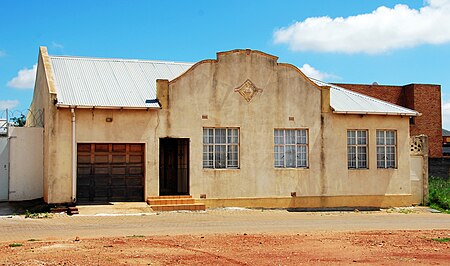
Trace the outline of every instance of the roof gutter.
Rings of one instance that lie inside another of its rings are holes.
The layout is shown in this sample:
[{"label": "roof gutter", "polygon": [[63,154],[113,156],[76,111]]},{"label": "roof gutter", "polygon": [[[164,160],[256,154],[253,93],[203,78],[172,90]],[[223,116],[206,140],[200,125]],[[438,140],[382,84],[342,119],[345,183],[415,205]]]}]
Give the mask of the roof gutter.
[{"label": "roof gutter", "polygon": [[419,113],[401,113],[383,112],[370,112],[352,111],[333,111],[333,113],[339,114],[343,114],[368,115],[388,115],[407,116],[420,116],[423,114]]},{"label": "roof gutter", "polygon": [[121,110],[125,109],[130,110],[138,110],[157,109],[161,109],[161,107],[155,107],[151,106],[147,107],[131,107],[111,106],[86,106],[74,105],[60,104],[58,103],[54,105],[58,108],[67,108],[74,109],[72,108],[83,109],[112,109]]}]

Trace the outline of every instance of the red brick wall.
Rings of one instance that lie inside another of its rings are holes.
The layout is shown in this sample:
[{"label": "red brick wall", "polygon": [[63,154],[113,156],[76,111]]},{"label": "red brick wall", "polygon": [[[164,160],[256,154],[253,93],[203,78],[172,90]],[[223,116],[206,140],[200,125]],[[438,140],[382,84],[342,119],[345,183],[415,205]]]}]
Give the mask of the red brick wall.
[{"label": "red brick wall", "polygon": [[442,126],[441,103],[441,85],[417,84],[411,84],[403,86],[370,85],[358,84],[335,84],[341,87],[373,97],[418,111],[423,115],[415,118],[414,124],[410,125],[410,132],[411,136],[415,135],[424,134],[429,137],[429,157],[438,158],[442,157]]}]

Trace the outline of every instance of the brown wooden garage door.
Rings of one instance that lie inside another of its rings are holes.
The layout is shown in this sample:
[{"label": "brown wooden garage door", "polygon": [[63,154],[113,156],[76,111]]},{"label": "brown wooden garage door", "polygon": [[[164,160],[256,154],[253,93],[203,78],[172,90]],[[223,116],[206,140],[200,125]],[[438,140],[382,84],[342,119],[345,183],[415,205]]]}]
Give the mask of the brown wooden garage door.
[{"label": "brown wooden garage door", "polygon": [[78,202],[98,202],[121,201],[144,201],[144,144],[78,144],[77,149],[78,154],[77,159],[77,198]]}]

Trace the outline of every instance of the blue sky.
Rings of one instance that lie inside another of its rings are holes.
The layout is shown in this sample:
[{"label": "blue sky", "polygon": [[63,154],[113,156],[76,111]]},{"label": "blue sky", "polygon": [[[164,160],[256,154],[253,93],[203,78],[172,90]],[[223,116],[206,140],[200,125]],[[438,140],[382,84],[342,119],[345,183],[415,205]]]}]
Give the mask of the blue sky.
[{"label": "blue sky", "polygon": [[66,55],[163,60],[192,62],[215,57],[215,52],[241,48],[257,49],[279,57],[279,61],[294,64],[308,74],[330,82],[358,83],[400,85],[412,83],[442,84],[443,112],[443,126],[450,129],[450,0],[372,1],[347,0],[283,1],[248,0],[206,1],[42,1],[1,0],[0,5],[0,109],[26,110],[29,106],[33,92],[32,87],[39,46],[47,46],[50,55]]}]

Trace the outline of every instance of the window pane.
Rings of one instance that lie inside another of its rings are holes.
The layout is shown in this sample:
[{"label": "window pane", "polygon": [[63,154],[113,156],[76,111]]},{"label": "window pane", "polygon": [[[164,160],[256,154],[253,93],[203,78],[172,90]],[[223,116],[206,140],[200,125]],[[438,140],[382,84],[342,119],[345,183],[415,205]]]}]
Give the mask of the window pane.
[{"label": "window pane", "polygon": [[386,164],[388,168],[395,168],[395,147],[386,147]]},{"label": "window pane", "polygon": [[380,168],[385,168],[385,151],[384,147],[377,147],[377,167]]},{"label": "window pane", "polygon": [[226,129],[215,129],[215,138],[214,140],[215,144],[225,144],[226,142]]},{"label": "window pane", "polygon": [[295,146],[293,145],[286,145],[285,148],[285,157],[286,167],[291,168],[295,168],[296,166],[296,157]]},{"label": "window pane", "polygon": [[226,166],[226,145],[215,145],[215,149],[214,147],[215,153],[215,168],[225,168]]},{"label": "window pane", "polygon": [[348,149],[348,168],[356,168],[356,147],[354,146],[349,146]]},{"label": "window pane", "polygon": [[294,144],[296,143],[295,136],[295,130],[285,130],[285,134],[286,144]]},{"label": "window pane", "polygon": [[306,130],[297,130],[297,144],[307,144],[307,141]]},{"label": "window pane", "polygon": [[359,145],[366,145],[367,139],[367,132],[365,131],[359,130],[361,131],[357,131],[358,140],[357,140]]},{"label": "window pane", "polygon": [[347,137],[348,145],[355,145],[356,143],[356,131],[351,130],[347,132]]},{"label": "window pane", "polygon": [[275,130],[274,133],[274,143],[277,144],[284,144],[284,130]]},{"label": "window pane", "polygon": [[284,146],[274,146],[274,166],[277,167],[284,167]]},{"label": "window pane", "polygon": [[383,145],[385,144],[384,139],[384,131],[377,130],[376,135],[376,139],[377,145]]},{"label": "window pane", "polygon": [[357,154],[358,160],[358,168],[367,168],[367,147],[363,146],[364,147],[358,147],[358,156]]},{"label": "window pane", "polygon": [[307,167],[307,146],[298,146],[297,149],[297,167]]},{"label": "window pane", "polygon": [[206,144],[212,144],[214,140],[213,137],[213,129],[205,128],[203,130],[203,143]]},{"label": "window pane", "polygon": [[236,129],[228,129],[228,143],[235,144],[239,143],[238,142],[238,130]]},{"label": "window pane", "polygon": [[227,157],[227,163],[228,167],[232,167],[237,168],[238,166],[238,146],[236,145],[230,145],[228,146]]},{"label": "window pane", "polygon": [[395,145],[395,132],[393,131],[386,131],[386,145]]},{"label": "window pane", "polygon": [[206,168],[213,168],[213,145],[204,145],[203,148],[203,167]]}]

